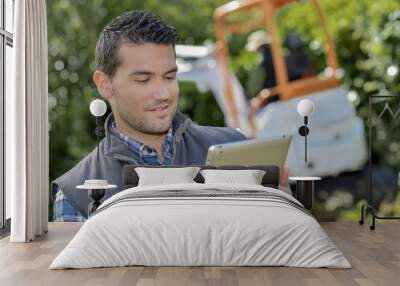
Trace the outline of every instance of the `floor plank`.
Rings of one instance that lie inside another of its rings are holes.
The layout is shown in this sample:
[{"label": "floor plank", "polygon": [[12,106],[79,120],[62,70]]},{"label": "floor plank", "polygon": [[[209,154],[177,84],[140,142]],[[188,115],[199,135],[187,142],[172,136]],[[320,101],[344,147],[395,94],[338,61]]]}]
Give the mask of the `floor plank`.
[{"label": "floor plank", "polygon": [[318,285],[373,285],[380,286],[400,285],[397,276],[400,271],[400,222],[378,223],[376,231],[370,231],[368,227],[352,223],[333,223],[320,223],[330,237],[343,252],[352,264],[353,269],[316,269],[281,267],[146,267],[142,266],[77,270],[64,270],[50,271],[48,267],[52,261],[71,239],[81,226],[81,223],[50,223],[48,233],[31,243],[10,243],[8,238],[0,239],[0,285],[4,286],[11,285],[68,285],[125,285],[148,286],[178,286],[182,285],[207,286],[225,285],[234,286],[299,285],[311,286]]}]

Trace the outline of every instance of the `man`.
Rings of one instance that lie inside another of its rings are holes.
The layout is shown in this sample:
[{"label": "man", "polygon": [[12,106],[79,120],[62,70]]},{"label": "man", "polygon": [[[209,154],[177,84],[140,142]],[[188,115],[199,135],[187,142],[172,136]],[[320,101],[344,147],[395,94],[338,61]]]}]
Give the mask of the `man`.
[{"label": "man", "polygon": [[[198,126],[177,110],[179,88],[176,77],[177,69],[174,50],[177,34],[174,28],[166,24],[158,17],[148,12],[132,11],[123,14],[111,21],[100,34],[96,48],[96,69],[93,79],[100,94],[110,102],[112,112],[105,121],[106,136],[99,145],[100,154],[98,163],[95,149],[71,170],[53,182],[52,191],[55,198],[53,220],[58,221],[84,221],[87,217],[87,210],[90,200],[85,191],[76,190],[76,186],[83,183],[85,179],[105,179],[111,184],[116,184],[119,188],[107,192],[106,198],[120,191],[122,187],[122,167],[126,164],[165,165],[204,165],[209,145],[245,140],[245,136],[233,128]],[[287,173],[286,175],[283,184],[287,185]]]},{"label": "man", "polygon": [[[263,30],[259,30],[252,33],[248,37],[246,46],[246,50],[253,52],[258,52],[261,56],[260,61],[255,70],[250,73],[246,88],[247,88],[248,96],[251,98],[256,96],[261,90],[274,87],[277,85],[274,64],[272,55],[271,44],[272,41],[270,36]],[[270,102],[278,100],[278,96],[272,96],[267,100]]]}]

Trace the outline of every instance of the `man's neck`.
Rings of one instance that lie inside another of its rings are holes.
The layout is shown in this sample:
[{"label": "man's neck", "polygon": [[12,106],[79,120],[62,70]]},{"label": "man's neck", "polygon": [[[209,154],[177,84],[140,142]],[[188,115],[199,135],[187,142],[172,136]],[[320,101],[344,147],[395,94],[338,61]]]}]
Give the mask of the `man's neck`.
[{"label": "man's neck", "polygon": [[123,124],[122,124],[116,120],[115,125],[117,129],[118,130],[125,135],[138,141],[146,145],[148,145],[156,149],[157,153],[162,157],[162,145],[165,141],[168,130],[166,133],[162,134],[146,134],[128,127]]}]

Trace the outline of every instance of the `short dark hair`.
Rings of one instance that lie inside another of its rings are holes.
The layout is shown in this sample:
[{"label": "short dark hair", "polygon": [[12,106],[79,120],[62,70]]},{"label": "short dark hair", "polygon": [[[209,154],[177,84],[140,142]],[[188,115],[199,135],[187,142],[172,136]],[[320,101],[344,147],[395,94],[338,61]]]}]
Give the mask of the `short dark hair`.
[{"label": "short dark hair", "polygon": [[95,57],[96,69],[100,70],[112,78],[115,74],[116,70],[120,63],[118,56],[118,49],[123,41],[139,44],[150,43],[171,45],[175,46],[177,38],[177,33],[174,27],[168,25],[158,16],[152,13],[144,11],[135,10],[133,11],[126,12],[115,18],[108,24],[104,28],[100,35],[96,46]]}]

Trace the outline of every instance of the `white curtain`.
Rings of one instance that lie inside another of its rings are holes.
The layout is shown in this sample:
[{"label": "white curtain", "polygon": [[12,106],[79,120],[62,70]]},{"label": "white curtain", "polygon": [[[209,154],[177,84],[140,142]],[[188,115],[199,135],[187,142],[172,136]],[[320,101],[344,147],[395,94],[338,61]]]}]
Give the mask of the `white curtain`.
[{"label": "white curtain", "polygon": [[14,49],[13,94],[6,99],[6,187],[11,189],[11,242],[28,242],[48,231],[48,193],[49,188],[48,161],[48,73],[46,5],[45,0],[17,0],[15,4],[14,33]]}]

